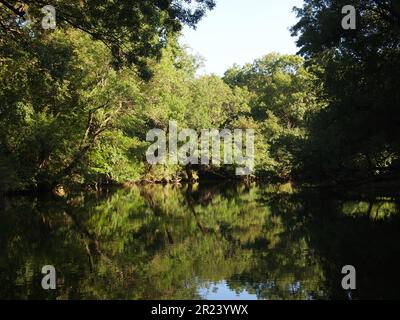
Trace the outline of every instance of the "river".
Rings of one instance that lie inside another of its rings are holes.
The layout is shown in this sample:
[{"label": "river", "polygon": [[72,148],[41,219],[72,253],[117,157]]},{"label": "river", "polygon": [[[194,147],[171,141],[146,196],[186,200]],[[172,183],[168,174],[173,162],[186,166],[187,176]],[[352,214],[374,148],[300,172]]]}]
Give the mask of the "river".
[{"label": "river", "polygon": [[[99,194],[76,194],[65,198],[16,196],[2,199],[0,209],[0,298],[5,299],[300,299],[381,299],[400,298],[400,198],[386,192],[360,192],[356,194],[314,189],[295,190],[288,186],[246,185],[227,183],[177,186],[148,185]],[[357,290],[349,291],[342,288],[342,268],[347,264],[356,268]],[[44,276],[41,272],[43,265],[55,266],[57,286],[55,290],[43,290],[41,283]]]}]

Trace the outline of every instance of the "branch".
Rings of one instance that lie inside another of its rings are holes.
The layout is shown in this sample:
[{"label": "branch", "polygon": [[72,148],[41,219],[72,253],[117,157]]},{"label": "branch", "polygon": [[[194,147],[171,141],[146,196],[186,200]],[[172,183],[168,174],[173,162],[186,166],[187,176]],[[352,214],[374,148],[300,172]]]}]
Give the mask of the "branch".
[{"label": "branch", "polygon": [[0,25],[5,32],[8,32],[8,30],[1,20],[0,21]]},{"label": "branch", "polygon": [[25,11],[21,8],[23,7],[18,8],[18,9],[13,6],[7,2],[3,0],[0,0],[0,3],[4,5],[4,6],[10,10],[15,14],[20,17],[23,17],[25,15]]},{"label": "branch", "polygon": [[[57,174],[54,180],[53,184],[57,183],[58,180],[70,174],[73,170],[77,164],[82,158],[96,143],[101,133],[107,129],[107,126],[114,116],[118,114],[121,110],[123,106],[123,102],[120,102],[119,105],[114,114],[110,114],[100,125],[96,131],[93,134],[90,141],[84,146],[81,146],[68,166],[62,170],[59,174]],[[90,127],[85,130],[90,132]],[[88,123],[91,123],[90,119]]]}]

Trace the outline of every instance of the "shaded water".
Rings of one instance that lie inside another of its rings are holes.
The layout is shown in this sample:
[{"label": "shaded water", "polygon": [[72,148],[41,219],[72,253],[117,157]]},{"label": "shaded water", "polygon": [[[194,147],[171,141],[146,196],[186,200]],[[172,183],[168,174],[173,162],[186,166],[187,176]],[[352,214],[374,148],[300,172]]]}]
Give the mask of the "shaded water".
[{"label": "shaded water", "polygon": [[[295,299],[369,299],[400,298],[400,199],[379,194],[365,196],[335,195],[329,192],[316,191],[296,192],[264,186],[223,185],[201,186],[149,186],[117,191],[103,196],[82,195],[63,200],[55,199],[36,199],[20,197],[0,200],[0,298],[7,299]],[[344,265],[355,265],[357,272],[357,290],[350,294],[341,288],[341,270]],[[54,265],[57,271],[57,290],[44,291],[41,287],[41,268],[45,265]]]}]

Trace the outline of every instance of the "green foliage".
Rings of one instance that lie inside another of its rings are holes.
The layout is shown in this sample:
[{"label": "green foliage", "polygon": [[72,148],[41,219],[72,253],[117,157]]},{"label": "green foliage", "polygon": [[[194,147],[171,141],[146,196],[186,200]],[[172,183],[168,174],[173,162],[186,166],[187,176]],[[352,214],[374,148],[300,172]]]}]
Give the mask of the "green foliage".
[{"label": "green foliage", "polygon": [[[89,36],[80,31],[67,31],[57,30],[43,39],[35,40],[35,50],[26,51],[4,45],[0,49],[3,55],[0,76],[5,88],[2,92],[1,141],[0,167],[5,174],[2,188],[6,190],[16,190],[36,188],[47,189],[60,185],[69,186],[83,185],[97,187],[103,184],[131,182],[143,178],[154,181],[188,178],[184,168],[177,166],[150,167],[145,164],[145,153],[149,143],[145,141],[147,132],[155,127],[167,130],[170,119],[178,121],[180,129],[190,127],[198,130],[210,128],[225,128],[249,111],[247,90],[239,88],[232,89],[219,78],[215,76],[196,77],[198,59],[188,54],[173,41],[163,52],[161,60],[149,59],[148,64],[154,74],[150,81],[143,81],[134,67],[126,67],[116,71],[112,66],[112,54],[102,42],[91,40]],[[14,78],[14,85],[8,81],[11,73]]]},{"label": "green foliage", "polygon": [[242,67],[234,66],[225,73],[224,80],[232,87],[237,86],[245,88],[251,93],[250,104],[251,110],[250,114],[256,128],[257,136],[256,157],[258,175],[266,174],[285,179],[290,178],[293,166],[293,149],[299,138],[304,137],[306,125],[306,115],[322,107],[316,99],[314,77],[305,69],[302,57],[272,53],[264,57]]},{"label": "green foliage", "polygon": [[[202,61],[178,44],[179,30],[182,24],[195,25],[207,9],[213,9],[214,1],[122,1],[118,7],[108,1],[71,1],[56,2],[59,29],[44,32],[38,22],[42,3],[38,1],[25,2],[1,1],[0,58],[0,170],[2,177],[1,191],[33,189],[54,189],[61,185],[70,187],[85,186],[96,188],[103,185],[128,183],[142,179],[153,182],[187,180],[195,180],[210,173],[221,178],[233,176],[233,166],[189,166],[172,165],[150,166],[146,164],[145,153],[149,145],[145,135],[150,129],[159,128],[167,132],[169,121],[177,120],[179,129],[253,129],[255,133],[255,177],[317,183],[360,182],[397,177],[400,164],[400,141],[398,135],[400,94],[398,89],[400,76],[398,2],[356,1],[358,23],[356,31],[342,29],[341,24],[343,1],[305,1],[303,8],[297,9],[299,21],[292,31],[299,39],[300,53],[305,57],[272,53],[243,66],[232,66],[222,79],[215,75],[197,76],[197,70]],[[28,11],[33,22],[29,26],[21,20]]]},{"label": "green foliage", "polygon": [[310,117],[308,139],[301,142],[302,147],[296,161],[301,164],[297,173],[301,180],[307,179],[313,182],[358,182],[398,178],[400,146],[398,136],[400,114],[398,108],[400,104],[399,86],[400,54],[400,27],[399,23],[400,9],[400,1],[353,1],[357,14],[357,30],[344,30],[341,26],[342,15],[340,10],[348,2],[344,1],[305,1],[304,7],[296,10],[300,19],[292,30],[294,35],[299,35],[300,53],[305,56],[319,83],[319,99],[326,101],[328,106]]},{"label": "green foliage", "polygon": [[[119,1],[117,6],[114,1],[90,0],[86,1],[76,0],[56,0],[51,3],[56,9],[57,28],[81,30],[96,40],[103,42],[111,51],[113,55],[113,65],[120,67],[126,63],[131,64],[133,63],[139,67],[143,76],[148,75],[149,71],[146,67],[146,58],[159,56],[161,49],[166,46],[168,37],[181,30],[183,23],[194,28],[206,11],[214,8],[215,4],[213,0],[185,0],[172,1],[168,0],[134,1],[129,0]],[[40,9],[48,3],[39,0],[25,1],[1,0],[0,5],[1,10],[0,17],[0,39],[4,38],[18,42],[24,41],[28,42],[33,33],[37,36],[45,36],[50,31],[42,29],[41,22],[44,16]],[[29,19],[30,23],[26,24]]]},{"label": "green foliage", "polygon": [[[1,129],[1,163],[10,164],[15,176],[9,182],[5,181],[5,188],[17,189],[26,187],[46,185],[50,187],[60,182],[80,166],[81,170],[87,170],[86,152],[91,150],[98,143],[102,133],[107,130],[117,130],[115,119],[130,110],[138,97],[138,82],[135,71],[131,69],[115,71],[110,67],[111,57],[108,50],[102,43],[93,41],[86,35],[78,31],[56,31],[44,41],[36,41],[36,50],[22,52],[19,48],[2,47],[1,81],[4,85],[1,94],[2,98]],[[128,142],[108,139],[115,142],[128,148]],[[9,75],[13,73],[14,85],[9,81]],[[117,145],[110,145],[111,149]]]},{"label": "green foliage", "polygon": [[[161,60],[152,62],[153,76],[150,81],[141,83],[141,99],[140,106],[134,110],[128,122],[127,131],[144,141],[146,132],[152,129],[157,128],[168,131],[169,121],[173,120],[178,122],[178,130],[190,128],[198,131],[213,128],[231,128],[234,122],[249,111],[249,94],[247,90],[240,88],[231,88],[216,76],[206,76],[196,77],[196,71],[200,61],[195,57],[190,55],[182,48],[173,43],[163,53]],[[157,181],[181,178],[188,179],[187,174],[181,166],[167,164],[162,166],[154,166],[147,169],[145,176],[145,180]]]}]

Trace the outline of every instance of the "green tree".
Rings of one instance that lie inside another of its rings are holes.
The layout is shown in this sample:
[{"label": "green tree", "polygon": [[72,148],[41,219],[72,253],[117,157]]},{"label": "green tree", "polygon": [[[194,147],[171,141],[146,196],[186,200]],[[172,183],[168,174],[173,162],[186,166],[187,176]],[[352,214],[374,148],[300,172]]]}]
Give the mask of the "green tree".
[{"label": "green tree", "polygon": [[250,115],[257,130],[257,142],[256,161],[259,174],[265,173],[285,179],[289,179],[294,165],[293,160],[293,152],[299,138],[305,135],[307,115],[322,107],[316,98],[314,81],[314,77],[308,72],[304,66],[302,58],[294,55],[282,55],[273,53],[242,67],[235,66],[225,72],[224,81],[233,87],[239,86],[247,89],[250,93]]},{"label": "green tree", "polygon": [[[114,1],[90,0],[86,1],[76,0],[58,0],[51,3],[56,9],[57,28],[68,28],[79,29],[90,35],[96,40],[100,40],[110,49],[113,54],[115,66],[120,66],[125,63],[133,63],[141,67],[144,76],[148,71],[145,67],[145,58],[152,56],[159,56],[161,48],[165,47],[170,35],[180,31],[183,23],[194,27],[203,16],[207,10],[214,8],[215,4],[213,0],[186,0],[182,1],[160,0],[142,1],[138,0],[132,1],[119,1],[117,5]],[[37,36],[44,36],[49,31],[41,29],[41,22],[44,15],[40,9],[49,3],[40,0],[24,1],[1,0],[0,5],[0,39],[12,39],[18,43],[25,42],[29,43],[32,32]],[[32,21],[27,25],[28,20]]]},{"label": "green tree", "polygon": [[321,1],[307,0],[303,7],[297,9],[299,21],[292,29],[294,35],[299,35],[298,46],[320,83],[319,99],[326,101],[329,106],[311,116],[308,139],[302,142],[303,147],[297,160],[301,165],[298,172],[299,176],[315,182],[359,182],[398,177],[400,145],[397,132],[399,128],[400,114],[398,107],[400,103],[399,85],[400,55],[399,19],[400,13],[400,1],[353,1],[357,14],[357,23],[356,30],[343,30],[341,23],[344,16],[341,12],[347,1]]},{"label": "green tree", "polygon": [[[93,41],[86,35],[79,31],[64,31],[59,30],[47,37],[46,41],[37,41],[33,50],[27,50],[14,46],[2,45],[0,49],[2,60],[0,79],[3,89],[1,93],[1,150],[0,161],[3,172],[10,172],[5,182],[5,188],[20,189],[33,187],[52,187],[61,182],[64,178],[69,177],[78,169],[86,170],[82,165],[88,152],[96,146],[106,130],[118,130],[114,123],[118,117],[132,108],[138,96],[138,90],[135,70],[126,68],[117,72],[110,66],[111,56],[105,45],[97,41]],[[14,82],[9,81],[12,74]]]}]

